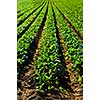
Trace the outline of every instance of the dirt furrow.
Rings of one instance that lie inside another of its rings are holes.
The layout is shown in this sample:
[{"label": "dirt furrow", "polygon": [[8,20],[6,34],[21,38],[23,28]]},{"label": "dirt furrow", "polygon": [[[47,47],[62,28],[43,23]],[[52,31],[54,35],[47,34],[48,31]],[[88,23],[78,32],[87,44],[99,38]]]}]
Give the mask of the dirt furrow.
[{"label": "dirt furrow", "polygon": [[[60,81],[61,83],[60,84],[63,88],[68,89],[71,91],[73,91],[70,86],[69,83],[70,83],[69,74],[69,73],[66,69],[66,62],[64,54],[65,51],[66,53],[66,48],[63,42],[61,41],[63,41],[61,35],[61,34],[57,25],[57,22],[55,14],[53,7],[52,8],[54,18],[54,22],[56,30],[56,36],[58,40],[59,48],[59,53],[61,62],[63,66],[62,65],[64,72],[63,71],[64,75],[60,77]],[[52,5],[51,4],[51,6],[52,6]]]}]

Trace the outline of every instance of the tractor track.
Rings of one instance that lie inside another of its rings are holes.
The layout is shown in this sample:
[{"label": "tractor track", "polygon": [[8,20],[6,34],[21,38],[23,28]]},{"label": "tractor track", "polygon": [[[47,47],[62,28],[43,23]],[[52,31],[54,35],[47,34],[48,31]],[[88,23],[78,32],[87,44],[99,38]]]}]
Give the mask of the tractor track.
[{"label": "tractor track", "polygon": [[22,20],[17,23],[17,28],[19,26],[29,17],[37,10],[39,9],[37,8],[40,8],[44,3],[43,1],[42,4],[41,4],[28,15],[26,16],[28,17],[26,17]]},{"label": "tractor track", "polygon": [[83,39],[82,33],[81,33],[76,29],[72,23],[62,12],[55,4],[53,0],[54,7],[55,6],[56,7],[63,17],[64,19],[72,30],[75,32],[80,40],[84,40]]},{"label": "tractor track", "polygon": [[25,27],[24,28],[21,33],[20,32],[17,36],[17,40],[20,40],[18,39],[22,37],[22,36],[29,28],[36,19],[43,9],[46,4],[45,3],[38,13],[29,24]]}]

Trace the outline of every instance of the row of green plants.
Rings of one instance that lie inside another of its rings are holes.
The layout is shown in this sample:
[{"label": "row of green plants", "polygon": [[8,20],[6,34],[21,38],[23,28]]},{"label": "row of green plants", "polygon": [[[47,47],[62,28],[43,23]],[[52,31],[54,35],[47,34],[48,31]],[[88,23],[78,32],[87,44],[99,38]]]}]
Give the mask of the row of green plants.
[{"label": "row of green plants", "polygon": [[29,5],[27,5],[28,7],[27,8],[23,8],[23,10],[20,10],[17,14],[17,19],[21,16],[28,12],[29,11],[37,7],[45,1],[40,0],[40,1],[33,3],[29,6]]},{"label": "row of green plants", "polygon": [[[77,72],[81,75],[79,76],[83,76],[81,74],[83,67],[82,69],[83,63],[83,45],[82,41],[78,38],[75,32],[74,33],[72,29],[71,31],[71,29],[67,24],[59,12],[56,8],[57,7],[53,7],[56,9],[54,9],[56,13],[54,14],[56,14],[57,24],[59,28],[61,33],[62,33],[62,37],[64,41],[65,45],[66,43],[67,51],[64,55],[66,56],[66,60],[68,60],[68,59],[72,61],[73,63],[73,67],[71,68],[77,70]],[[81,79],[80,81],[82,81]]]},{"label": "row of green plants", "polygon": [[17,13],[21,13],[19,12],[24,11],[28,9],[29,9],[34,6],[35,8],[35,5],[41,2],[43,0],[37,0],[39,1],[35,0],[34,1],[32,0],[17,0]]},{"label": "row of green plants", "polygon": [[64,14],[72,23],[76,28],[76,29],[82,33],[83,33],[83,0],[54,0],[55,3],[57,7],[61,8],[60,9]]},{"label": "row of green plants", "polygon": [[32,9],[40,4],[41,4],[42,0],[41,2],[37,2],[32,4],[28,7],[27,8],[23,8],[23,10],[18,11],[17,15],[17,19],[25,13]]},{"label": "row of green plants", "polygon": [[[22,31],[32,22],[40,11],[41,10],[42,10],[45,5],[44,3],[43,5],[34,12],[34,14],[33,14],[24,21],[24,23],[23,23],[18,27],[17,28],[17,35],[23,34],[22,33]],[[24,17],[25,17],[25,16],[24,15]]]},{"label": "row of green plants", "polygon": [[42,3],[37,5],[37,6],[34,7],[34,9],[32,9],[25,13],[17,19],[17,24],[19,27],[18,23],[19,24],[25,20],[33,14],[34,14],[35,11],[42,6],[43,2]]},{"label": "row of green plants", "polygon": [[[47,3],[46,5],[41,12],[37,18],[27,31],[23,34],[24,35],[20,38],[19,39],[17,43],[17,63],[21,65],[23,64],[24,61],[25,63],[25,58],[29,59],[28,58],[28,56],[26,56],[28,52],[27,51],[29,47],[32,42],[36,37],[40,28],[40,26],[42,22],[43,18],[47,8]],[[34,48],[34,43],[33,46]]]},{"label": "row of green plants", "polygon": [[36,83],[36,87],[37,91],[46,92],[46,91],[50,91],[55,89],[55,87],[62,91],[63,89],[59,84],[59,77],[64,75],[64,70],[62,66],[62,63],[60,59],[59,48],[60,48],[58,42],[58,40],[56,36],[57,35],[56,30],[54,23],[54,19],[52,10],[50,5],[49,4],[48,14],[44,29],[42,35],[43,33],[43,37],[40,44],[41,46],[40,48],[38,57],[34,62],[36,77],[33,77],[33,79]]}]

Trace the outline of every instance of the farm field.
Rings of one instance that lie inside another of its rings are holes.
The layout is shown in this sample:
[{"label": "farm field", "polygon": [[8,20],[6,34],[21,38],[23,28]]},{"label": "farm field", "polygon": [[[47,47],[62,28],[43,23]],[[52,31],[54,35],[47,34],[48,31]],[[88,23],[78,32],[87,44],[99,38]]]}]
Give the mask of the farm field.
[{"label": "farm field", "polygon": [[17,0],[17,100],[83,100],[83,1],[81,0]]}]

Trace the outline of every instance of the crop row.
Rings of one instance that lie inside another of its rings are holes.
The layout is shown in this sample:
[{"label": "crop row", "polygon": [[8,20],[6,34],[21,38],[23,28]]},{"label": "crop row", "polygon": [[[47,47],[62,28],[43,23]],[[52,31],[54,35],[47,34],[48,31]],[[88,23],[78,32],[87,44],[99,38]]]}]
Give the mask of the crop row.
[{"label": "crop row", "polygon": [[18,13],[17,14],[17,19],[24,14],[36,7],[40,5],[38,4],[41,4],[42,1],[37,2],[32,4],[28,7],[24,9]]},{"label": "crop row", "polygon": [[67,52],[65,53],[66,59],[67,60],[68,59],[72,61],[73,63],[73,69],[76,69],[79,73],[82,72],[83,58],[83,50],[82,52],[83,48],[83,45],[81,40],[79,40],[75,32],[72,31],[74,30],[71,30],[69,26],[68,26],[59,12],[55,6],[54,8],[56,9],[54,9],[56,13],[57,23],[61,33],[62,33],[62,37],[65,43],[67,48]]},{"label": "crop row", "polygon": [[[27,52],[28,54],[27,50],[28,50],[31,43],[33,42],[37,35],[40,28],[40,26],[42,22],[44,15],[46,11],[47,6],[45,6],[37,18],[34,22],[30,27],[23,35],[18,41],[17,45],[17,49],[18,57],[17,55],[18,60],[17,58],[18,64],[18,65],[22,65],[23,62],[25,62],[25,59],[28,59]],[[34,49],[35,47],[34,48],[35,42],[33,45]]]},{"label": "crop row", "polygon": [[33,14],[24,21],[25,22],[21,24],[17,29],[17,39],[19,39],[25,32],[26,31],[28,30],[31,25],[36,19],[42,10],[45,5],[46,4],[43,5],[38,9],[33,13],[35,14]]},{"label": "crop row", "polygon": [[37,6],[33,9],[27,12],[23,15],[20,17],[19,18],[17,21],[17,26],[21,25],[25,20],[29,17],[40,7],[41,7],[44,2],[41,2],[43,3]]},{"label": "crop row", "polygon": [[29,1],[25,0],[17,0],[17,13],[19,13],[27,9],[28,7],[28,9],[34,5],[42,1],[42,0],[37,1],[37,0],[32,1],[34,0],[27,0]]},{"label": "crop row", "polygon": [[55,3],[65,15],[65,16],[69,17],[68,18],[73,24],[76,28],[76,29],[82,33],[83,31],[83,18],[82,5],[82,0],[79,1],[79,0],[78,1],[76,0],[71,1],[69,0],[64,1],[66,0],[59,1],[61,0],[56,0],[54,1]]}]

